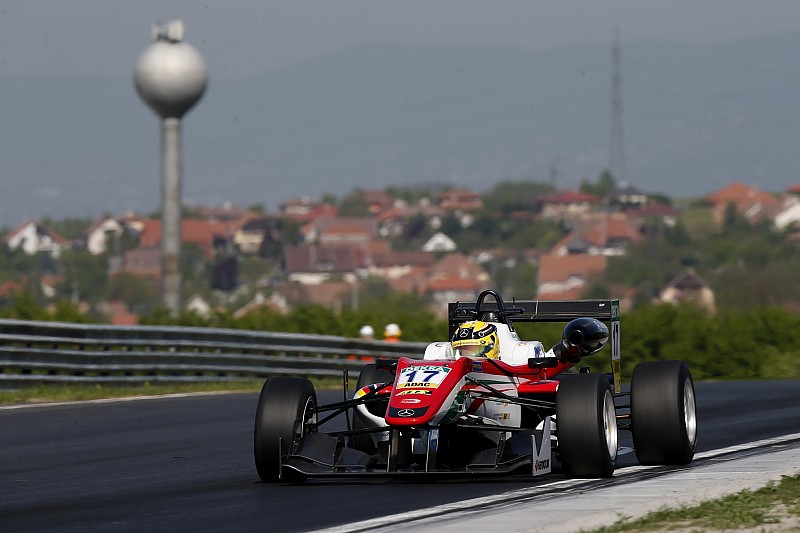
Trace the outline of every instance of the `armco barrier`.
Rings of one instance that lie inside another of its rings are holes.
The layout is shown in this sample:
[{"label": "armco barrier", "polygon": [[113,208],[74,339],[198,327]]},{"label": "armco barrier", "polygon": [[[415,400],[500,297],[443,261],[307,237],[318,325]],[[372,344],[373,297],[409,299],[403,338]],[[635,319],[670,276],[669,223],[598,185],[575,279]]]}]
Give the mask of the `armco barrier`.
[{"label": "armco barrier", "polygon": [[112,326],[0,319],[0,387],[9,388],[41,383],[90,382],[111,384],[157,382],[246,381],[262,379],[274,375],[341,376],[344,369],[354,378],[362,366],[375,358],[421,357],[428,343],[389,343],[333,336],[268,332],[213,328],[154,326]]}]

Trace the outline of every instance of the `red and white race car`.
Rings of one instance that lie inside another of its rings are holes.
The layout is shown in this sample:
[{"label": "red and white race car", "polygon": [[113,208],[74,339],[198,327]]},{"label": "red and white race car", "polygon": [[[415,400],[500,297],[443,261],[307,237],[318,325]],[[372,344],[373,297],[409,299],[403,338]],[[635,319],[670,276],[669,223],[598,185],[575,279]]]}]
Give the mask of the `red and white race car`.
[{"label": "red and white race car", "polygon": [[[534,476],[550,473],[555,462],[566,476],[588,478],[613,476],[618,452],[618,429],[631,430],[637,459],[643,464],[686,464],[692,461],[698,439],[693,381],[689,369],[683,361],[652,361],[635,366],[629,392],[620,392],[620,317],[618,300],[514,301],[509,308],[495,291],[486,290],[472,303],[449,303],[450,341],[430,343],[420,358],[402,357],[363,366],[353,398],[327,405],[318,405],[314,385],[305,378],[273,377],[264,382],[257,408],[254,441],[255,464],[261,480],[301,482],[310,477],[353,476],[428,476],[527,473]],[[561,341],[547,351],[540,341],[522,341],[513,326],[515,322],[566,321]],[[612,374],[567,372],[585,357],[600,351],[611,338]],[[325,432],[323,426],[345,413],[347,429]]]}]

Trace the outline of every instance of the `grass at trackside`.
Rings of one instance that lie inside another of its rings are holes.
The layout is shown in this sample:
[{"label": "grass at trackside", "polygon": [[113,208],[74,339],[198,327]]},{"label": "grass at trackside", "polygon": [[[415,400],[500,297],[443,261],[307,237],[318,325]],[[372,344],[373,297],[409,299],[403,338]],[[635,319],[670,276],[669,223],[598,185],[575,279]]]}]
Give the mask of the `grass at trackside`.
[{"label": "grass at trackside", "polygon": [[[188,383],[184,384],[168,383],[146,383],[139,385],[127,385],[113,386],[96,384],[38,385],[12,390],[0,390],[0,404],[17,404],[51,402],[77,401],[113,398],[158,395],[184,393],[228,391],[233,392],[259,392],[265,380],[252,380],[254,381],[206,383]],[[314,378],[312,380],[317,390],[341,388],[341,380],[333,378]],[[355,386],[352,381],[349,386]]]},{"label": "grass at trackside", "polygon": [[677,529],[693,531],[722,530],[765,526],[765,531],[769,531],[783,520],[800,520],[800,473],[793,476],[783,476],[779,482],[773,482],[762,488],[754,491],[746,490],[693,506],[684,506],[677,508],[663,508],[635,520],[624,519],[610,526],[591,530],[592,533],[612,533],[634,531],[666,531]]},{"label": "grass at trackside", "polygon": [[76,385],[39,385],[12,390],[0,390],[0,404],[16,404],[50,402],[76,401],[113,398],[181,393],[227,391],[256,391],[260,389],[262,382],[237,382],[190,384],[156,384],[146,383],[141,385],[115,386],[86,384]]}]

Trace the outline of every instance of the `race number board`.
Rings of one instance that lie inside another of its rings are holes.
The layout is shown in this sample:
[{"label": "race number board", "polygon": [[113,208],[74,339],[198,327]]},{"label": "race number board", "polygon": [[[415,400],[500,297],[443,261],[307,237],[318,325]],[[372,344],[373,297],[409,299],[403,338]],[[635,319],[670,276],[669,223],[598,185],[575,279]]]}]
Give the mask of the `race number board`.
[{"label": "race number board", "polygon": [[621,393],[621,365],[620,342],[620,315],[619,300],[612,301],[611,328],[612,369],[613,375],[615,393]]}]

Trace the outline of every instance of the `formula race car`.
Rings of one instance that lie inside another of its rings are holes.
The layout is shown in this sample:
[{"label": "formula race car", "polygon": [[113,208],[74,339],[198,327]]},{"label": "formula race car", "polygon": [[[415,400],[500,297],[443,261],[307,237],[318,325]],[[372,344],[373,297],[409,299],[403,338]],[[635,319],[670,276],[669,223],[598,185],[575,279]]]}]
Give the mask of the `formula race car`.
[{"label": "formula race car", "polygon": [[[362,368],[354,396],[343,401],[319,406],[313,384],[305,378],[273,377],[265,382],[259,398],[255,420],[254,449],[256,468],[261,480],[298,483],[310,478],[345,476],[430,476],[523,474],[536,476],[552,472],[556,461],[567,477],[596,478],[613,476],[618,452],[618,430],[631,430],[636,456],[641,464],[686,464],[692,462],[698,437],[693,380],[687,365],[680,361],[652,361],[635,366],[629,392],[620,392],[620,317],[618,300],[514,301],[508,308],[496,291],[483,291],[474,303],[455,302],[448,305],[450,341],[430,343],[421,357],[378,360]],[[522,341],[513,327],[517,321],[566,321],[561,341],[547,351],[540,341]],[[611,338],[612,374],[566,371],[604,347]],[[345,414],[346,428],[325,432],[322,427]]]}]

